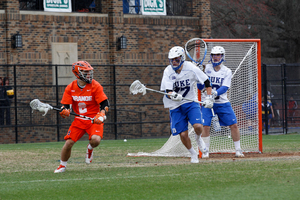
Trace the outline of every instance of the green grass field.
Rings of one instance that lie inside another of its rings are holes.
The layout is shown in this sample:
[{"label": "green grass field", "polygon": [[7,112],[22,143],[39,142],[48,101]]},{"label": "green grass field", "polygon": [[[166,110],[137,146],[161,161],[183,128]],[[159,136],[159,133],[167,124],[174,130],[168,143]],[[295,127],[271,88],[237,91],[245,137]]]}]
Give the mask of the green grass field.
[{"label": "green grass field", "polygon": [[99,147],[95,149],[93,163],[89,165],[84,164],[84,159],[87,141],[81,141],[75,144],[65,173],[55,174],[53,172],[59,164],[60,154],[64,142],[20,144],[0,144],[0,199],[113,199],[131,200],[152,199],[170,199],[174,200],[183,199],[292,199],[300,199],[300,158],[299,154],[300,134],[290,134],[288,135],[263,135],[263,150],[265,154],[278,152],[295,153],[295,156],[252,158],[246,154],[246,158],[232,159],[217,159],[200,160],[200,164],[190,164],[189,158],[134,157],[126,157],[127,153],[150,152],[157,150],[165,143],[167,139],[140,139],[124,141],[120,140],[103,140]]}]

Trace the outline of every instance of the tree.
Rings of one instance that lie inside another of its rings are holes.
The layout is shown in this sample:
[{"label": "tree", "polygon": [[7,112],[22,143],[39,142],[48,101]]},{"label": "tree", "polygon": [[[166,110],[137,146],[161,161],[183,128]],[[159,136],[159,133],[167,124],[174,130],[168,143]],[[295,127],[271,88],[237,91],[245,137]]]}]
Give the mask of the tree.
[{"label": "tree", "polygon": [[211,0],[212,34],[212,38],[260,38],[262,42],[262,62],[267,64],[288,63],[300,62],[299,53],[300,47],[299,43],[300,23],[300,17],[299,13],[300,9],[300,2],[297,0],[221,0]]}]

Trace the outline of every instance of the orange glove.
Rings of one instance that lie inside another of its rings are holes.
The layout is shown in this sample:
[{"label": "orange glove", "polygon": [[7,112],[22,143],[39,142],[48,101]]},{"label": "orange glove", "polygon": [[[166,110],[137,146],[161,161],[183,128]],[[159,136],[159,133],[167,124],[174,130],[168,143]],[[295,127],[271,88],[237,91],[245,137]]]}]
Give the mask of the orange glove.
[{"label": "orange glove", "polygon": [[61,117],[65,118],[70,116],[70,109],[65,109],[63,105],[62,110],[60,113]]},{"label": "orange glove", "polygon": [[96,116],[94,118],[93,123],[96,124],[100,124],[104,122],[105,119],[106,121],[106,117],[105,113],[101,112],[98,112]]}]

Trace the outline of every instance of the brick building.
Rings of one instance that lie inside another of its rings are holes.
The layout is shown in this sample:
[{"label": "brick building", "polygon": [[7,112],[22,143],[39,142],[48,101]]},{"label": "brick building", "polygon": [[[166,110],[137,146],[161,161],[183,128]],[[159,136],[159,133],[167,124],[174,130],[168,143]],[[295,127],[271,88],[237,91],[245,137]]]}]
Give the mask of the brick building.
[{"label": "brick building", "polygon": [[[79,60],[85,60],[95,66],[94,78],[102,84],[111,84],[114,74],[117,84],[131,84],[132,80],[139,79],[148,84],[160,83],[163,68],[156,69],[148,68],[139,68],[134,65],[168,65],[167,55],[170,48],[176,45],[184,45],[187,40],[194,37],[210,38],[211,34],[210,0],[192,0],[189,6],[191,10],[190,16],[151,16],[123,13],[123,0],[114,1],[96,0],[96,12],[48,12],[37,10],[20,10],[20,0],[6,0],[0,2],[0,41],[1,45],[0,56],[0,77],[8,76],[18,86],[16,93],[18,101],[33,99],[35,95],[42,99],[55,99],[55,87],[46,90],[31,87],[31,85],[55,85],[54,70],[51,64],[68,65],[59,69],[65,75],[59,78],[59,85],[66,85],[74,77],[68,70],[69,64]],[[56,130],[41,127],[35,128],[23,126],[18,128],[19,142],[56,141],[56,136],[50,134]],[[153,96],[161,103],[161,96],[150,93],[147,99],[127,97],[129,88],[122,88],[118,93],[115,102],[119,104],[124,101],[145,101]],[[11,126],[2,128],[0,136],[1,143],[11,143],[15,141],[15,127]],[[22,36],[23,46],[19,48],[12,48],[12,37],[18,33]],[[144,110],[153,109],[153,113],[158,113],[168,120],[168,114],[161,104],[158,108],[143,108]],[[127,39],[127,48],[118,50],[118,39],[124,35]],[[157,130],[153,127],[149,128],[150,132],[156,132],[157,137],[162,134],[160,130],[164,130],[164,135],[168,134],[168,125]],[[129,65],[129,67],[120,67],[113,72],[112,65]],[[107,94],[113,100],[112,87],[108,87]],[[29,113],[24,107],[24,117],[28,117]],[[49,132],[48,136],[39,136],[41,131],[45,133]],[[60,99],[64,86],[58,90]],[[55,112],[48,117],[56,120]],[[14,121],[15,109],[12,109],[12,121]],[[106,138],[114,138],[113,133]],[[14,72],[17,76],[14,81]],[[65,135],[64,128],[61,134]],[[16,65],[15,70],[12,65]],[[118,98],[119,94],[123,98]],[[21,112],[22,108],[17,111]]]}]

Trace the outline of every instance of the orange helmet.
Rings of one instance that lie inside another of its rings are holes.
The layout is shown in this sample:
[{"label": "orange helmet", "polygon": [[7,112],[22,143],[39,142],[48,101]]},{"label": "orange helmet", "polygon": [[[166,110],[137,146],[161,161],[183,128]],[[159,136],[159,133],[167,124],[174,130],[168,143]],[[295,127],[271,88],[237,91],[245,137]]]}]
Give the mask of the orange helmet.
[{"label": "orange helmet", "polygon": [[72,64],[72,71],[77,78],[81,80],[86,82],[87,83],[91,83],[93,78],[93,68],[88,62],[84,61],[79,61]]}]

